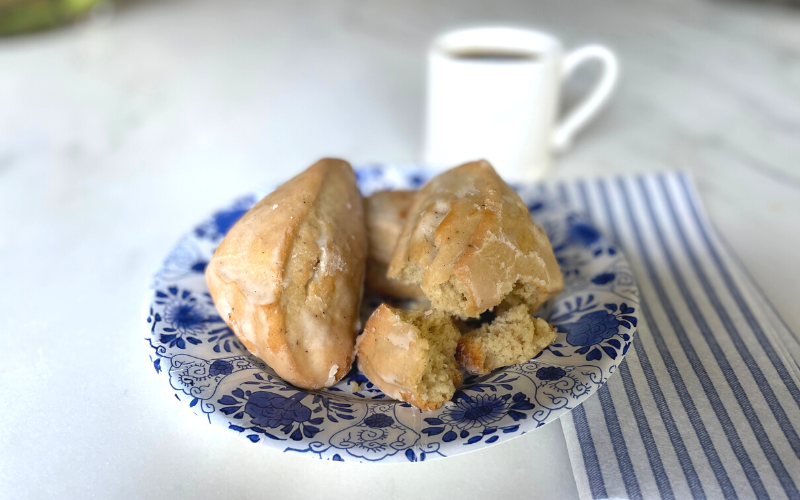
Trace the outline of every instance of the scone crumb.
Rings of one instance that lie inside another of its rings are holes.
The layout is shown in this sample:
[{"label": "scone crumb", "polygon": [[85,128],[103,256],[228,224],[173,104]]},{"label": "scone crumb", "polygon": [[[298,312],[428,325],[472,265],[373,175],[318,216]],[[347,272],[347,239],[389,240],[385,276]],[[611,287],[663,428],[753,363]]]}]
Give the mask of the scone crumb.
[{"label": "scone crumb", "polygon": [[440,310],[418,311],[398,309],[383,303],[373,314],[367,323],[364,338],[359,344],[358,357],[358,366],[376,386],[389,396],[405,401],[424,411],[435,410],[451,399],[462,377],[455,358],[456,347],[460,333],[449,316]]},{"label": "scone crumb", "polygon": [[527,305],[521,303],[502,312],[493,321],[463,335],[459,341],[456,356],[460,365],[473,373],[486,374],[498,368],[526,362],[535,356],[554,341],[556,337],[556,330],[545,321],[531,316]]}]

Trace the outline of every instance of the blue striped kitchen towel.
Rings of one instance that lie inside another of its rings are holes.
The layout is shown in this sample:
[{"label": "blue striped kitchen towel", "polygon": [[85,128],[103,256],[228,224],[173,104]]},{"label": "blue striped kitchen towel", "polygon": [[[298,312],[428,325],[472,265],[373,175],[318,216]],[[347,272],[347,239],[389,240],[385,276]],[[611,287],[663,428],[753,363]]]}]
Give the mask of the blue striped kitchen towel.
[{"label": "blue striped kitchen towel", "polygon": [[640,289],[643,316],[633,346],[618,371],[598,393],[561,420],[580,497],[587,498],[714,498],[800,498],[800,369],[800,344],[716,233],[706,217],[688,174],[667,174],[547,184],[553,195],[586,212],[607,235],[618,242],[631,263]]}]

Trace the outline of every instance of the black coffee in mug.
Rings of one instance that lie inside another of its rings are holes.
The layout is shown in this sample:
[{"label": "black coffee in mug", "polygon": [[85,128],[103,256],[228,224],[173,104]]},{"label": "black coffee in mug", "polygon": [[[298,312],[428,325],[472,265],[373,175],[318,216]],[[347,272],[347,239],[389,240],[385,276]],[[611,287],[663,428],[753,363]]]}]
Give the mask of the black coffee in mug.
[{"label": "black coffee in mug", "polygon": [[498,49],[478,48],[470,49],[465,49],[450,51],[449,54],[452,58],[463,60],[470,60],[482,62],[513,62],[534,61],[539,59],[539,55],[535,53],[522,51],[516,51],[504,49]]}]

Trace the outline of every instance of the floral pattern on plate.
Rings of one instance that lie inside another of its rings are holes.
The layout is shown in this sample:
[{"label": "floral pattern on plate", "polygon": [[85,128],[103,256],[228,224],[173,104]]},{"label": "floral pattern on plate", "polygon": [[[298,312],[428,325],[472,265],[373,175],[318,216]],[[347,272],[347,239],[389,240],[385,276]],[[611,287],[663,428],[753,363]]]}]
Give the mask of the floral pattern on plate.
[{"label": "floral pattern on plate", "polygon": [[[386,462],[420,461],[450,456],[505,441],[539,427],[569,412],[599,389],[615,371],[630,346],[638,321],[638,291],[629,266],[622,254],[581,214],[571,212],[554,200],[546,198],[538,185],[514,186],[536,220],[547,231],[565,278],[565,291],[538,312],[558,329],[557,341],[532,360],[482,376],[467,376],[451,402],[436,411],[424,412],[386,396],[355,368],[335,386],[319,391],[304,391],[288,384],[260,360],[250,355],[220,318],[209,295],[204,278],[204,268],[227,231],[265,192],[244,197],[209,217],[181,239],[158,270],[147,296],[144,323],[152,367],[167,383],[178,401],[213,425],[218,425],[255,443],[285,452],[304,454],[337,461]],[[431,174],[418,167],[367,166],[356,170],[360,189],[366,195],[382,189],[411,189],[420,187]],[[367,306],[379,303],[374,297],[364,297]]]}]

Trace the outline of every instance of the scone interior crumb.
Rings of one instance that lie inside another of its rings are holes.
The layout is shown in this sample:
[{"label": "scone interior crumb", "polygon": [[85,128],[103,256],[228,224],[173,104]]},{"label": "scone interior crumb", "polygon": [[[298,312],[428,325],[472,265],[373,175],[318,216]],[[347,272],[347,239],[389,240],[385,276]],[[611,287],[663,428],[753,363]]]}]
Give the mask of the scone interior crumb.
[{"label": "scone interior crumb", "polygon": [[556,335],[555,330],[545,321],[540,318],[532,318],[526,305],[517,305],[500,314],[492,323],[483,326],[465,335],[462,341],[465,344],[475,344],[483,355],[482,365],[483,371],[490,371],[503,366],[507,366],[524,362],[535,356],[555,339]]},{"label": "scone interior crumb", "polygon": [[454,357],[457,344],[460,334],[446,314],[438,310],[416,311],[409,311],[397,310],[398,315],[402,321],[410,323],[417,328],[421,336],[428,344],[427,366],[414,391],[424,400],[437,405],[449,400],[455,391],[455,386],[461,381],[461,375]]},{"label": "scone interior crumb", "polygon": [[[533,283],[517,283],[514,287],[512,291],[505,299],[509,304],[527,304],[530,312],[534,313],[549,296]],[[543,283],[541,287],[546,288]]]},{"label": "scone interior crumb", "polygon": [[389,279],[395,279],[401,283],[409,285],[421,283],[424,275],[424,268],[413,262],[409,262],[402,270],[400,274],[396,276],[389,276]]},{"label": "scone interior crumb", "polygon": [[[468,297],[472,295],[464,284],[454,276],[445,282],[428,288],[424,291],[436,307],[454,316],[464,319],[479,317],[477,315],[465,315],[464,311],[470,306]],[[503,301],[495,307],[503,313],[515,305],[526,304],[530,312],[535,312],[548,297],[535,283],[516,282],[511,290],[503,297]]]},{"label": "scone interior crumb", "polygon": [[[526,304],[526,300],[522,297],[521,289],[523,285],[517,283],[511,293],[509,293],[499,305],[495,307],[494,312],[497,315],[501,315],[516,306]],[[528,312],[535,312],[529,308]]]},{"label": "scone interior crumb", "polygon": [[413,311],[422,310],[426,310],[431,308],[431,302],[427,298],[423,296],[423,297],[407,300],[402,303],[403,308],[407,310],[415,310]]},{"label": "scone interior crumb", "polygon": [[467,291],[459,281],[452,277],[449,280],[437,286],[430,288],[427,292],[429,297],[436,307],[455,316],[464,317],[461,313],[466,308],[467,302]]}]

